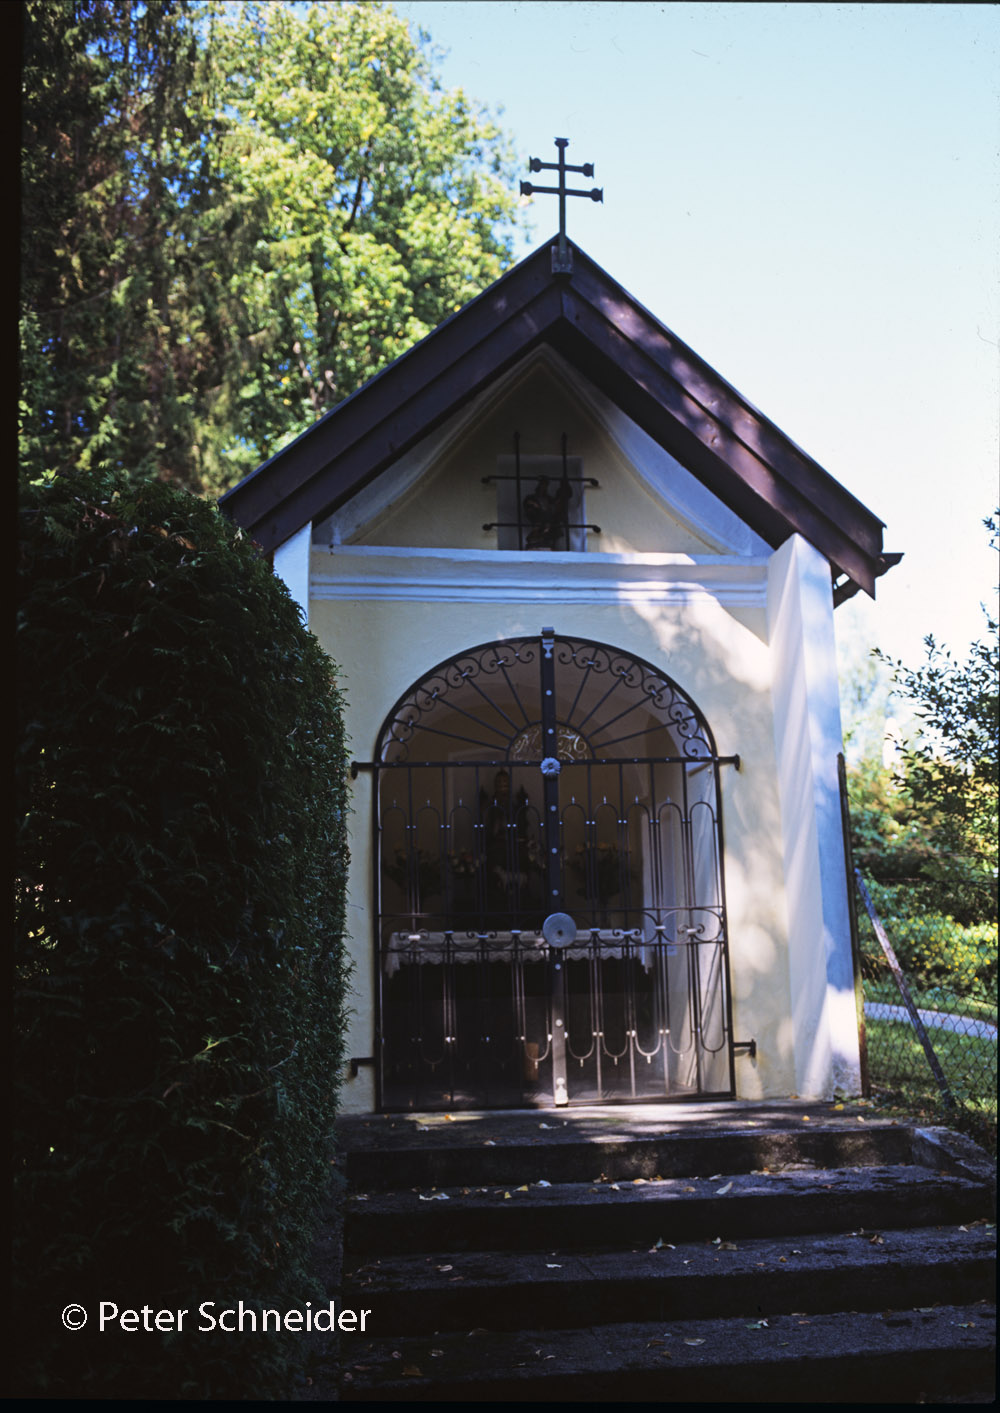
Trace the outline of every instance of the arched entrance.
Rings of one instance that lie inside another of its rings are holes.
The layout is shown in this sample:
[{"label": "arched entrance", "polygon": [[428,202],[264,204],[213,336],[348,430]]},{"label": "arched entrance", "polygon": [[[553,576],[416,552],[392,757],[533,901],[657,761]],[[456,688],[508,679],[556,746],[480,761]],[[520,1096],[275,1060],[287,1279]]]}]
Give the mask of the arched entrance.
[{"label": "arched entrance", "polygon": [[483,645],[441,665],[403,696],[382,726],[376,756],[378,1055],[381,1108],[391,1110],[731,1097],[734,1093],[719,790],[720,759],[704,717],[675,683],[648,663],[595,642],[563,638],[544,628],[539,636]]}]

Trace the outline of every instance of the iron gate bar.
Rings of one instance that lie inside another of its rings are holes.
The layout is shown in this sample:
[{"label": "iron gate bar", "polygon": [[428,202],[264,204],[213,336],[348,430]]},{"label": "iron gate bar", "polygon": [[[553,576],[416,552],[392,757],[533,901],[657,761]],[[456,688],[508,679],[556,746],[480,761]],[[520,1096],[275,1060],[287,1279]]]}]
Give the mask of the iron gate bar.
[{"label": "iron gate bar", "polygon": [[[561,761],[564,768],[580,765],[597,766],[680,764],[689,765],[714,762],[720,765],[731,765],[740,771],[742,758],[738,753],[733,755],[622,757],[597,758],[581,761]],[[453,760],[435,760],[407,761],[375,761],[369,762],[353,761],[350,768],[353,779],[363,772],[368,773],[383,770],[452,767],[459,763]],[[491,768],[496,769],[515,764],[519,768],[541,767],[542,758],[513,761],[507,758],[489,760],[460,762],[467,767]]]},{"label": "iron gate bar", "polygon": [[[558,843],[559,809],[559,775],[543,771],[543,814],[541,836],[545,850],[546,912],[551,914],[563,910],[563,889],[561,855]],[[552,1073],[553,1101],[558,1107],[567,1104],[569,1097],[566,1067],[566,1028],[567,1008],[566,977],[561,956],[550,948],[550,991],[552,1010]],[[547,757],[555,758],[558,740],[558,726],[555,694],[554,629],[542,627],[541,636],[540,680],[543,748]]]}]

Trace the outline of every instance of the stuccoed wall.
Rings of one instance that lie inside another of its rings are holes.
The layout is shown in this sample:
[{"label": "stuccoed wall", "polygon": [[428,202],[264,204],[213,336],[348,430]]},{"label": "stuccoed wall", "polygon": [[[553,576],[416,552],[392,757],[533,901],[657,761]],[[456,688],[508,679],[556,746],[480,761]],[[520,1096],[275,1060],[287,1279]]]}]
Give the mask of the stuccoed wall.
[{"label": "stuccoed wall", "polygon": [[[549,568],[550,595],[525,588],[522,602],[442,600],[448,557],[391,555],[395,587],[387,589],[377,555],[356,556],[347,548],[340,553],[313,552],[310,628],[344,669],[342,684],[348,703],[346,723],[354,758],[371,761],[383,719],[406,689],[451,655],[500,638],[537,635],[544,625],[560,634],[593,639],[645,658],[671,676],[704,712],[721,754],[740,754],[742,768],[722,767],[721,775],[734,1033],[736,1041],[757,1039],[758,1057],[736,1056],[737,1094],[741,1098],[779,1097],[798,1092],[789,977],[789,942],[771,684],[771,653],[766,641],[766,564],[747,566],[741,602],[731,613],[707,589],[667,585],[670,566],[661,566],[661,587],[629,602],[610,590],[607,601],[560,602]],[[354,786],[348,919],[354,970],[353,1016],[347,1055],[372,1055],[375,993],[373,938],[372,776],[360,775]],[[370,1112],[375,1099],[373,1071],[363,1068],[356,1079],[344,1079],[343,1112]],[[421,600],[419,584],[430,579],[439,585]],[[676,579],[693,572],[682,565],[672,567]]]}]

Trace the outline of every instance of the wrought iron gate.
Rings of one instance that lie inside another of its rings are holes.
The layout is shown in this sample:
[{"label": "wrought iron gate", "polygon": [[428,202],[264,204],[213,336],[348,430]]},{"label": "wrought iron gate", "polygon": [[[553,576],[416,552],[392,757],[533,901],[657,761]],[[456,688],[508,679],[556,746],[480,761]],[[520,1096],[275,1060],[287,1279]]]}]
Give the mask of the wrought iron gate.
[{"label": "wrought iron gate", "polygon": [[717,756],[707,723],[675,683],[647,663],[593,642],[560,638],[545,628],[539,637],[489,644],[446,662],[401,699],[382,729],[376,760],[378,1058],[381,1108],[397,1110],[732,1096],[734,1092],[719,797],[719,768],[736,760]]}]

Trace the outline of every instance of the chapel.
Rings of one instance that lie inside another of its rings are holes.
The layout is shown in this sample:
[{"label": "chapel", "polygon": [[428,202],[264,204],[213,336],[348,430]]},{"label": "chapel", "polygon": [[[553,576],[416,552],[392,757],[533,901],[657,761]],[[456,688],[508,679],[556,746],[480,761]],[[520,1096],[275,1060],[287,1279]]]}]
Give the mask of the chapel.
[{"label": "chapel", "polygon": [[833,622],[835,607],[859,590],[874,596],[877,579],[901,557],[882,550],[883,523],[561,232],[538,249],[228,493],[222,508],[261,545],[339,670],[354,761],[349,918],[354,998],[340,1109],[350,1113],[828,1096],[859,1092],[859,1019],[838,759],[842,749]]}]

